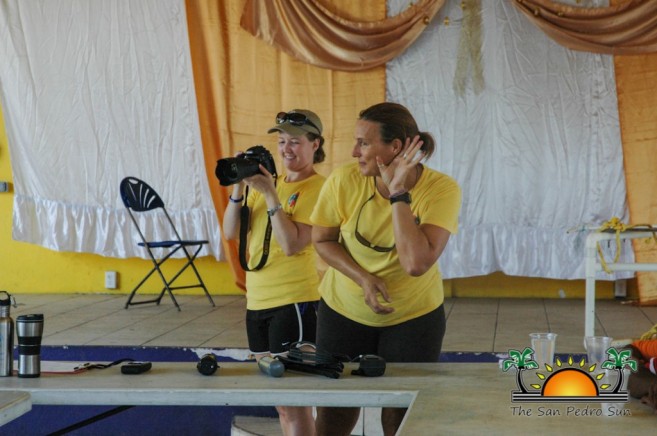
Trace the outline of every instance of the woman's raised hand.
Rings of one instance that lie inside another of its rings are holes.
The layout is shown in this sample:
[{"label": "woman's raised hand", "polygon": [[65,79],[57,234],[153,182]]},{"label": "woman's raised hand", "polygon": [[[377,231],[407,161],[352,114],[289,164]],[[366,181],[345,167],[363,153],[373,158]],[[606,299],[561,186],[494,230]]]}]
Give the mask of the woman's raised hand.
[{"label": "woman's raised hand", "polygon": [[424,152],[421,149],[423,142],[417,134],[414,138],[407,138],[401,152],[393,159],[389,165],[385,165],[378,156],[376,158],[382,180],[386,185],[390,193],[405,192],[411,187],[406,185],[409,172],[413,170],[419,163],[424,156]]}]

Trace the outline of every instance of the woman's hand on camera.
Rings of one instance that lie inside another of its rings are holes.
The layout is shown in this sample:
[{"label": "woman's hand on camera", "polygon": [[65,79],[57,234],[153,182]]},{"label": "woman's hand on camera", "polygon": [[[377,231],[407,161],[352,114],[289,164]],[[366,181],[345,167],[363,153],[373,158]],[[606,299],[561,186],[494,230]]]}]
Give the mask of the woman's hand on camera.
[{"label": "woman's hand on camera", "polygon": [[246,184],[250,187],[264,194],[271,193],[275,193],[275,189],[274,178],[267,170],[264,166],[260,164],[259,169],[261,173],[250,176],[243,179]]},{"label": "woman's hand on camera", "polygon": [[414,171],[416,167],[424,156],[424,152],[421,149],[423,142],[417,134],[414,138],[407,138],[404,146],[402,150],[392,161],[389,165],[385,165],[377,155],[376,159],[381,177],[391,193],[406,191],[412,187],[406,186],[406,182],[409,172]]}]

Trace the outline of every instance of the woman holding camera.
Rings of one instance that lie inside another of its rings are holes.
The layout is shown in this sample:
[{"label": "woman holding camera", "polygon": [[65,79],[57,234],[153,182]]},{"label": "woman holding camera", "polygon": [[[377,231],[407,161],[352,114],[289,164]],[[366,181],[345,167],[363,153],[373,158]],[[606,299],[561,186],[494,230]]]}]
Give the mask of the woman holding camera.
[{"label": "woman holding camera", "polygon": [[[333,353],[345,354],[353,358],[368,354],[378,355],[388,362],[438,362],[446,324],[442,281],[437,262],[445,247],[451,234],[457,231],[461,194],[458,184],[451,177],[423,166],[420,162],[431,155],[435,148],[434,138],[428,133],[420,131],[411,113],[402,105],[385,102],[361,111],[355,130],[356,143],[351,154],[358,161],[336,169],[326,180],[311,218],[313,225],[313,242],[318,253],[329,265],[320,285],[321,299],[318,311],[317,347]],[[317,408],[316,427],[318,435],[349,435],[358,418],[359,408]],[[395,434],[405,414],[405,409],[384,408],[380,417],[385,435]]]},{"label": "woman holding camera", "polygon": [[[246,275],[247,303],[246,325],[249,348],[259,362],[265,356],[285,354],[293,343],[300,341],[315,342],[316,319],[319,279],[316,267],[316,255],[311,242],[310,215],[325,179],[315,171],[314,164],[324,161],[322,122],[313,111],[296,109],[289,112],[280,112],[276,118],[276,124],[267,133],[278,132],[278,152],[286,173],[277,179],[261,164],[260,173],[246,178],[234,184],[223,220],[223,234],[228,240],[240,238],[240,228],[244,225],[248,226],[249,237],[248,250],[250,257]],[[286,407],[277,407],[283,432],[287,435],[314,435],[314,421],[311,407]],[[251,219],[246,223],[240,222],[240,210],[246,194]],[[266,251],[267,243],[270,247],[263,267],[256,269]],[[268,219],[272,223],[269,233]]]}]

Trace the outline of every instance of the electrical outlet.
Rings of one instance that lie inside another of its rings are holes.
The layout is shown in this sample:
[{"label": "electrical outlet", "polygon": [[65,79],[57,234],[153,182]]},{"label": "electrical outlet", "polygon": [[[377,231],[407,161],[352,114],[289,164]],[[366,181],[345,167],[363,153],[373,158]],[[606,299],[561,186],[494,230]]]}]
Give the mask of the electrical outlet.
[{"label": "electrical outlet", "polygon": [[110,289],[116,289],[117,287],[117,272],[115,271],[106,271],[105,274],[105,288]]}]

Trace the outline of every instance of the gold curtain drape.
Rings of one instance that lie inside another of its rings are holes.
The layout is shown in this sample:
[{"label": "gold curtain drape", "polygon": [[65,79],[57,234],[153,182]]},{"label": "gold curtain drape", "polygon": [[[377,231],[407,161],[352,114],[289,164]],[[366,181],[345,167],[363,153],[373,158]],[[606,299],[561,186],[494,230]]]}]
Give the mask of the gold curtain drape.
[{"label": "gold curtain drape", "polygon": [[[409,8],[398,15],[390,18],[378,17],[371,21],[360,13],[354,14],[351,10],[336,12],[330,10],[316,0],[247,0],[240,25],[251,34],[305,63],[328,69],[342,71],[361,71],[383,65],[406,50],[417,38],[444,4],[446,0],[421,0],[410,4]],[[378,8],[385,7],[385,1],[379,1]],[[347,16],[359,17],[357,21],[349,20]],[[334,0],[331,5],[336,6]]]},{"label": "gold curtain drape", "polygon": [[550,37],[563,46],[576,50],[598,53],[630,55],[657,52],[657,1],[625,0],[614,1],[609,7],[599,8],[585,8],[571,6],[549,0],[509,0],[526,15],[528,19],[540,28]]},{"label": "gold curtain drape", "polygon": [[[328,174],[331,169],[350,160],[353,141],[353,130],[359,111],[372,104],[385,100],[385,67],[378,67],[362,72],[345,72],[323,69],[302,63],[255,38],[239,26],[246,0],[217,1],[213,0],[185,0],[194,77],[202,139],[210,188],[220,222],[227,203],[229,190],[219,186],[214,174],[216,160],[257,144],[264,144],[275,154],[276,136],[265,133],[274,123],[274,115],[280,111],[296,108],[309,108],[319,114],[324,126],[326,160],[318,168],[321,173]],[[385,0],[330,0],[331,7],[339,15],[356,17],[360,20],[374,22],[386,18]],[[231,265],[237,285],[244,288],[244,273],[239,265],[236,244],[224,244],[226,256]]]}]

